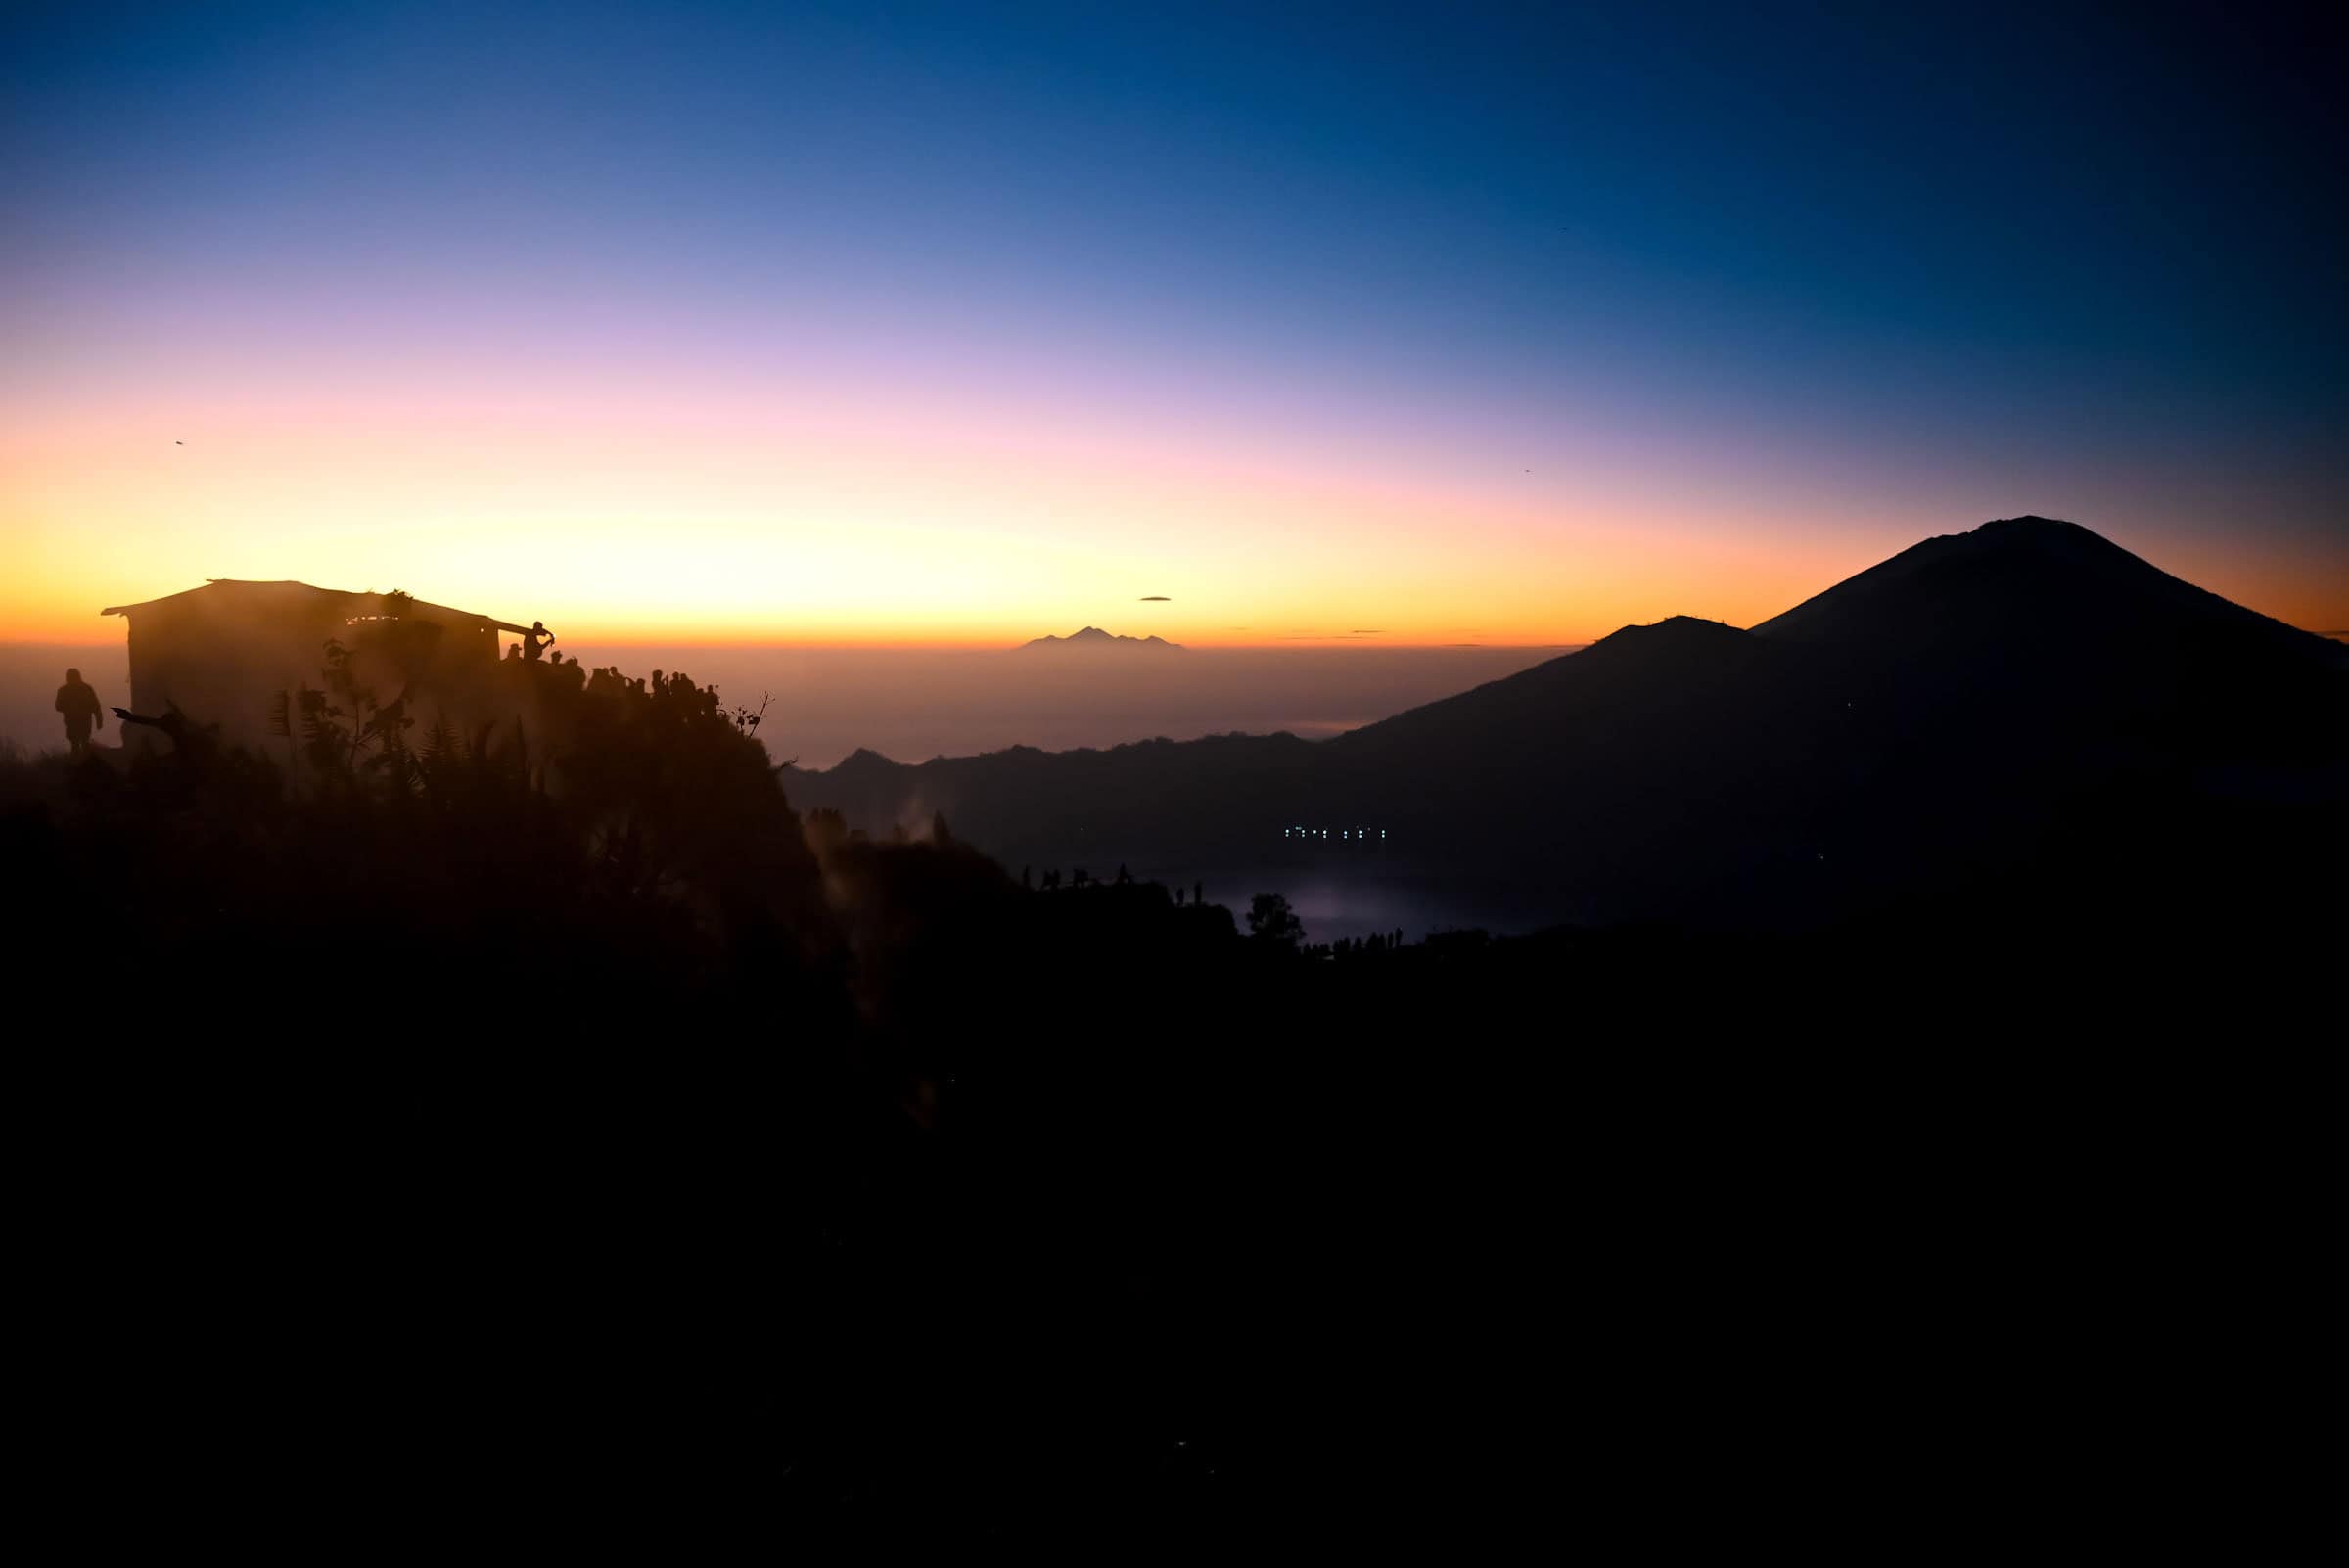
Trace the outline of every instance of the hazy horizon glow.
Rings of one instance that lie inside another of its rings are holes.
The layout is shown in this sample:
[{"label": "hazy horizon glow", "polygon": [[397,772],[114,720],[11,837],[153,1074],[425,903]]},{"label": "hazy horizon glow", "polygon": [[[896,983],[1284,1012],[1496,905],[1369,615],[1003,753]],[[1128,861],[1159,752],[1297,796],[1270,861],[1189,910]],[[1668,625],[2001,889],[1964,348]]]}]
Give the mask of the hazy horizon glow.
[{"label": "hazy horizon glow", "polygon": [[1900,19],[1791,36],[1730,11],[1646,25],[1353,9],[1324,18],[1184,7],[1177,21],[1056,8],[870,8],[848,18],[753,6],[330,7],[49,14],[18,21],[0,79],[0,637],[103,642],[99,611],[227,576],[387,589],[558,628],[569,643],[994,646],[1090,624],[1207,647],[1314,640],[1550,645],[1681,613],[1751,625],[1922,537],[2027,511],[2079,521],[2183,577],[2304,627],[2349,626],[2342,237],[2335,112],[2250,72],[2267,41],[2142,17],[2125,27]]}]

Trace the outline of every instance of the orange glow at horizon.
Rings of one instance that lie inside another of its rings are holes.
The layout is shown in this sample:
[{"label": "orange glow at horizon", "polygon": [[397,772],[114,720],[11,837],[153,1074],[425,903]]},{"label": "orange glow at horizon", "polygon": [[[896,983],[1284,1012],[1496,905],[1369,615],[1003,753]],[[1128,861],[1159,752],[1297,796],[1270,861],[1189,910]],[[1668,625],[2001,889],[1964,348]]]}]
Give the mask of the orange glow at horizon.
[{"label": "orange glow at horizon", "polygon": [[[503,7],[177,8],[171,24],[130,24],[105,7],[45,7],[11,59],[0,358],[0,642],[103,642],[119,631],[97,612],[232,576],[391,590],[559,631],[566,646],[1009,646],[1086,625],[1205,646],[1575,644],[1677,614],[1751,626],[1926,538],[2027,513],[2075,521],[2179,577],[2308,630],[2349,628],[2349,543],[2330,254],[2307,226],[2338,181],[2282,115],[2208,115],[2209,158],[2154,156],[2181,105],[2209,109],[2207,62],[2096,55],[2147,94],[2060,101],[2028,124],[1962,72],[1918,70],[1950,29],[1864,39],[1880,92],[1851,92],[1851,62],[1772,22],[1732,48],[1690,51],[1675,29],[1529,16],[1473,27],[1275,25],[1261,14],[990,8],[985,27],[793,7]],[[2034,51],[1984,43],[2003,70],[2072,82],[2072,28]]]},{"label": "orange glow at horizon", "polygon": [[[195,422],[171,417],[172,396],[49,418],[25,400],[0,438],[0,640],[104,643],[116,633],[98,609],[179,592],[211,577],[296,578],[331,587],[392,589],[512,621],[546,620],[571,645],[1004,646],[1088,624],[1198,646],[1568,644],[1681,613],[1750,626],[1914,541],[2003,514],[1836,518],[1800,491],[1760,500],[1714,477],[1627,461],[1541,481],[1464,474],[1434,450],[1349,449],[1316,432],[1198,431],[1176,439],[1130,419],[1071,420],[1040,402],[917,406],[842,387],[825,399],[770,393],[746,416],[740,389],[716,405],[654,398],[624,409],[570,394],[524,399],[491,386],[427,403],[414,389],[388,385],[373,398],[301,409],[272,391]],[[2179,576],[2311,630],[2342,623],[2341,585],[2280,561],[2100,529]]]}]

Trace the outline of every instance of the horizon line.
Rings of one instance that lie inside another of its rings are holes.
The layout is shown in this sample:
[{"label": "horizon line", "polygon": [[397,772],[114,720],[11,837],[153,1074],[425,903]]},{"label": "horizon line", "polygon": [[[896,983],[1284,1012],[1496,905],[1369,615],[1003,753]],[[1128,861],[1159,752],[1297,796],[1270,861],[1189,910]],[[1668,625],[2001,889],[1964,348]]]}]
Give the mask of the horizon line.
[{"label": "horizon line", "polygon": [[[817,652],[1022,652],[1026,643],[963,639],[933,641],[879,640],[859,641],[834,640],[663,639],[587,637],[579,645],[597,650],[661,649],[758,650]],[[1302,652],[1300,645],[1405,652],[1574,650],[1590,646],[1600,637],[1562,641],[1463,640],[1430,641],[1394,641],[1342,634],[1328,634],[1241,642],[1179,642],[1174,645],[1184,652]],[[87,639],[0,636],[0,648],[112,648],[127,646],[126,626],[118,636]],[[568,652],[565,644],[558,641],[553,651]]]}]

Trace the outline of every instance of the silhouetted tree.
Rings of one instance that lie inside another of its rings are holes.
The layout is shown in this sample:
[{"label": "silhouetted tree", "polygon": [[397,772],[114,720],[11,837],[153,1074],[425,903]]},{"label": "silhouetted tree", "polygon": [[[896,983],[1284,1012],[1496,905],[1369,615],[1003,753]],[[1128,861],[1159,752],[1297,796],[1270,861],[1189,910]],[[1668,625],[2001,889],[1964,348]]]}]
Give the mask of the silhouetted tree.
[{"label": "silhouetted tree", "polygon": [[1252,899],[1247,922],[1252,939],[1267,945],[1295,949],[1304,936],[1303,924],[1282,895],[1275,893],[1258,893]]}]

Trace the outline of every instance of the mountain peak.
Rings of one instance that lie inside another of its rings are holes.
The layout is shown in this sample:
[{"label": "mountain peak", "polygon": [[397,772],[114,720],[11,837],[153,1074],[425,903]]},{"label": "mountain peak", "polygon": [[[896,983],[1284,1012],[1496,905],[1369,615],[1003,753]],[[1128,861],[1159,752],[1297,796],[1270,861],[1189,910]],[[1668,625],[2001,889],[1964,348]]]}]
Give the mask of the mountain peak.
[{"label": "mountain peak", "polygon": [[2206,659],[2223,643],[2249,642],[2313,653],[2318,640],[2171,576],[2090,529],[2064,521],[2030,515],[1988,521],[1965,532],[1930,537],[1752,628],[1760,639],[1815,645],[1877,665],[1888,659],[1926,658],[1972,670],[1975,686],[1986,688],[1993,662],[2021,681],[2032,669],[2117,667],[2175,655],[2191,644]]},{"label": "mountain peak", "polygon": [[2092,530],[2075,523],[2031,514],[2011,518],[1989,520],[1963,534],[1943,536],[1960,541],[1969,541],[1972,548],[2026,548],[2138,562],[2140,558]]},{"label": "mountain peak", "polygon": [[1627,625],[1593,643],[1576,657],[1585,658],[1597,653],[1612,658],[1635,652],[1642,657],[1671,651],[1726,649],[1746,643],[1749,633],[1717,621],[1676,614],[1652,623]]},{"label": "mountain peak", "polygon": [[2035,514],[2025,514],[2020,516],[1986,521],[1968,532],[1995,535],[2005,533],[2040,532],[2084,534],[2100,537],[2082,526],[2068,521],[2049,518]]},{"label": "mountain peak", "polygon": [[2066,622],[2103,606],[2171,590],[2200,594],[2090,530],[2065,521],[2027,515],[1985,522],[1970,530],[1927,538],[1752,628],[1757,636],[1802,641],[1911,640],[1920,631],[2011,636],[2051,622]]},{"label": "mountain peak", "polygon": [[1743,637],[1742,631],[1716,620],[1675,614],[1651,623],[1627,625],[1602,639],[1601,643],[1624,639],[1638,641],[1673,641],[1698,639],[1726,640]]},{"label": "mountain peak", "polygon": [[1048,649],[1096,651],[1130,650],[1181,651],[1181,645],[1169,642],[1155,635],[1139,638],[1124,635],[1115,635],[1097,626],[1087,625],[1066,637],[1047,635],[1022,645],[1023,651]]}]

